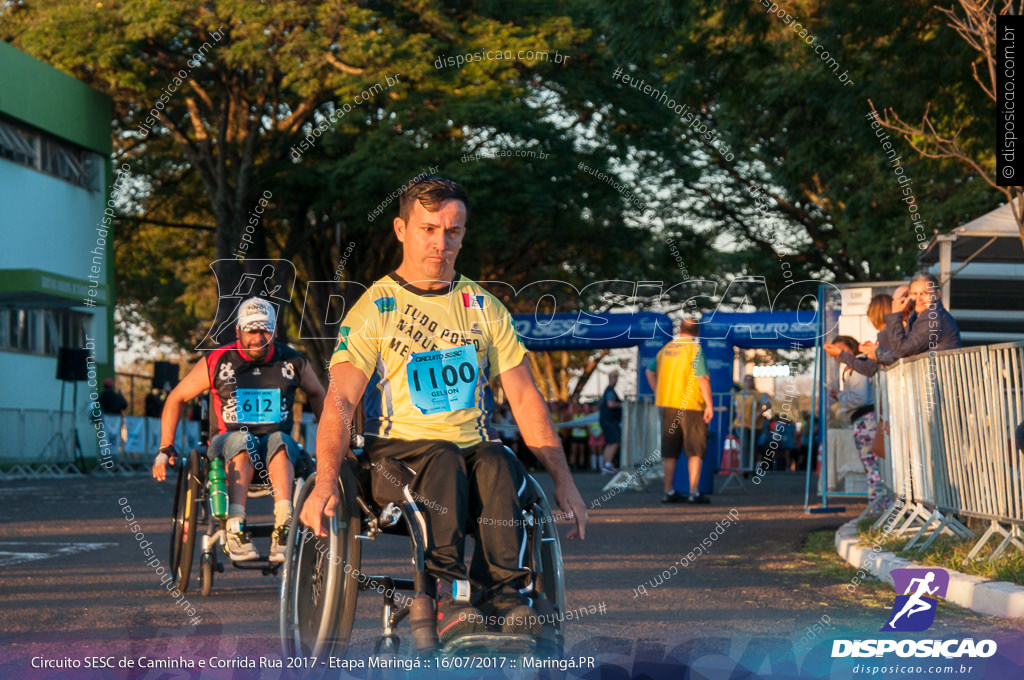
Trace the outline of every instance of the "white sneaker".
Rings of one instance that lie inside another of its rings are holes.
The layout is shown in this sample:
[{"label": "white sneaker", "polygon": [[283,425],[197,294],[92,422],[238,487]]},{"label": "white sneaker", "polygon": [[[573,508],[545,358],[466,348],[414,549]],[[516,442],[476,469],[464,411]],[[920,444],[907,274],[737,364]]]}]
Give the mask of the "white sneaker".
[{"label": "white sneaker", "polygon": [[601,474],[608,475],[612,475],[616,474],[620,471],[610,463],[603,463],[600,470]]},{"label": "white sneaker", "polygon": [[284,561],[287,547],[288,525],[282,525],[275,528],[272,535],[270,548],[269,561],[279,563]]},{"label": "white sneaker", "polygon": [[[226,536],[224,550],[228,555],[231,560],[236,562],[257,559],[259,555],[252,544],[251,539],[248,533],[245,529],[244,523],[237,523],[232,527],[230,520],[226,532]],[[237,528],[237,531],[230,531],[231,528]]]}]

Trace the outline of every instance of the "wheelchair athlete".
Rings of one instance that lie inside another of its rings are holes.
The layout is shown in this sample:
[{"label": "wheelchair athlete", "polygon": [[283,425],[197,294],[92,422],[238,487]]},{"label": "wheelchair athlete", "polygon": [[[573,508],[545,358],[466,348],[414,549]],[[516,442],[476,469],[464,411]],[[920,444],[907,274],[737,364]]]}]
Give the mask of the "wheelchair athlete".
[{"label": "wheelchair athlete", "polygon": [[317,418],[321,413],[325,394],[320,382],[302,354],[283,344],[272,342],[276,326],[276,314],[272,304],[260,298],[248,298],[239,307],[235,342],[217,349],[198,363],[166,399],[161,419],[161,448],[151,470],[158,481],[165,480],[167,462],[173,464],[177,454],[172,443],[184,403],[211,388],[211,409],[216,425],[216,435],[212,437],[207,455],[208,459],[225,458],[229,501],[225,551],[233,562],[251,560],[259,557],[245,528],[245,507],[255,468],[269,475],[274,501],[274,521],[269,560],[276,563],[284,560],[288,527],[291,520],[294,466],[299,454],[298,444],[287,434],[293,427],[292,411],[296,389],[304,390]]},{"label": "wheelchair athlete", "polygon": [[[490,423],[488,377],[498,375],[526,443],[554,478],[556,502],[576,524],[567,537],[584,539],[587,511],[573,480],[544,402],[532,379],[526,352],[503,305],[480,286],[456,273],[453,266],[462,243],[470,204],[464,189],[450,180],[427,176],[404,188],[394,229],[404,253],[398,269],[374,283],[344,317],[330,365],[329,400],[317,436],[318,471],[315,486],[300,512],[300,520],[318,536],[326,536],[322,516],[333,517],[341,494],[337,483],[341,461],[348,454],[349,429],[358,399],[363,398],[366,414],[364,451],[374,465],[386,458],[398,459],[416,473],[410,485],[427,517],[429,539],[425,551],[425,569],[436,581],[437,634],[442,644],[462,635],[484,631],[485,621],[503,621],[502,632],[539,635],[542,627],[529,599],[520,592],[529,573],[524,564],[526,538],[519,495],[526,486],[525,468],[504,448]],[[476,551],[468,574],[464,563],[465,527],[476,521]],[[461,586],[469,580],[469,595]]]}]

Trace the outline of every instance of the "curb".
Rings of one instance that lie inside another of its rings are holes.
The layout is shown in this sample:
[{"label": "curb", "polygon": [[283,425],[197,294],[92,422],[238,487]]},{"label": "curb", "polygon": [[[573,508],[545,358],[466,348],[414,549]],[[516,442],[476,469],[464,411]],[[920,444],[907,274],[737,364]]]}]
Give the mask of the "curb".
[{"label": "curb", "polygon": [[[944,568],[949,575],[949,586],[945,600],[979,613],[1006,618],[1024,617],[1024,587],[1006,582],[989,580],[982,577],[967,575],[951,569]],[[891,552],[876,552],[861,542],[856,528],[857,522],[854,518],[836,530],[835,547],[840,557],[856,568],[867,571],[892,586],[893,582],[889,572],[900,568],[925,566],[897,556]]]}]

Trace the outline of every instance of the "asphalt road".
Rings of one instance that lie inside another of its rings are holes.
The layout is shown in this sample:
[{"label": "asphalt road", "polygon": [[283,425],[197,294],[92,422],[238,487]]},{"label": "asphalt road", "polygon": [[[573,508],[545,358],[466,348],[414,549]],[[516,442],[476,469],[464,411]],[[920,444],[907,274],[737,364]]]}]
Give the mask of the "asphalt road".
[{"label": "asphalt road", "polygon": [[[853,570],[825,565],[801,552],[807,535],[814,530],[833,529],[857,514],[864,505],[852,504],[841,514],[806,514],[803,505],[803,477],[777,473],[743,492],[734,489],[705,506],[662,506],[660,482],[641,492],[624,492],[591,509],[586,541],[562,542],[567,578],[567,608],[588,612],[568,627],[566,657],[593,657],[605,670],[586,677],[682,677],[682,662],[693,666],[689,677],[729,677],[737,663],[748,669],[786,673],[778,677],[856,677],[847,670],[833,673],[828,651],[832,639],[877,637],[892,602],[893,589],[877,584],[852,585]],[[2,604],[0,678],[197,677],[199,670],[93,670],[35,669],[39,658],[51,660],[97,656],[168,659],[281,658],[278,630],[279,578],[231,568],[216,577],[212,597],[202,598],[192,585],[186,597],[202,621],[196,625],[161,585],[123,519],[122,504],[127,501],[165,566],[173,484],[138,478],[23,481],[0,484],[0,600]],[[1023,622],[987,618],[944,604],[929,634],[938,637],[994,637],[1013,641],[1018,658],[1024,639]],[[363,548],[363,572],[400,574],[409,554],[403,538],[386,536]],[[362,594],[349,658],[368,658],[376,631],[380,599]],[[579,473],[576,481],[587,502],[600,498],[606,477]],[[234,678],[255,677],[254,670],[203,670],[202,677]],[[705,555],[686,556],[713,532],[718,534]],[[657,586],[649,585],[680,559],[688,561]],[[257,499],[251,509],[270,514],[270,501]],[[285,670],[260,671],[259,677],[292,677]],[[716,532],[716,523],[730,516],[739,520]],[[398,628],[408,649],[408,623]],[[551,485],[546,475],[537,475],[550,495]],[[955,677],[998,677],[993,672]],[[592,605],[605,611],[589,614]]]}]

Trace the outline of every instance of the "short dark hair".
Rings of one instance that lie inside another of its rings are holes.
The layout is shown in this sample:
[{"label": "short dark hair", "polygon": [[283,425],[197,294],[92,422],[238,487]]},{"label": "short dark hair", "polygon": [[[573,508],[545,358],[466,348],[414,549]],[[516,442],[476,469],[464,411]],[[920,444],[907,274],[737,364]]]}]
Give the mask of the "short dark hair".
[{"label": "short dark hair", "polygon": [[841,344],[846,346],[850,350],[852,354],[857,354],[859,349],[858,341],[854,337],[843,335],[838,335],[833,341],[834,344]]},{"label": "short dark hair", "polygon": [[700,327],[698,322],[692,319],[684,318],[679,323],[679,334],[691,337],[698,337],[700,333]]},{"label": "short dark hair", "polygon": [[468,195],[464,189],[454,181],[433,175],[417,176],[403,186],[400,195],[400,218],[407,222],[416,202],[421,203],[429,212],[436,212],[445,200],[459,200],[463,202],[468,216],[470,207]]}]

